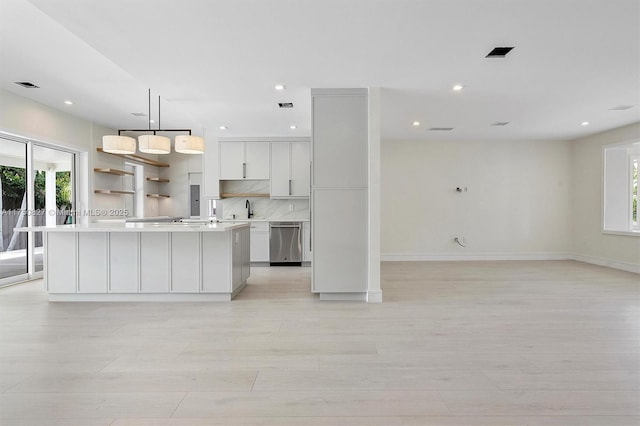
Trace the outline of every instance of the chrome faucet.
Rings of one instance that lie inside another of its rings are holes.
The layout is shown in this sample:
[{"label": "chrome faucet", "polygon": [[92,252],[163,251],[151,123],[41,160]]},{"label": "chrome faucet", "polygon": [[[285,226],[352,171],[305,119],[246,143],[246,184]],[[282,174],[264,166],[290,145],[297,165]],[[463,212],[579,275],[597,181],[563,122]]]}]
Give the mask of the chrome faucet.
[{"label": "chrome faucet", "polygon": [[251,205],[249,200],[246,200],[245,206],[247,209],[247,218],[250,219],[253,214],[251,211]]}]

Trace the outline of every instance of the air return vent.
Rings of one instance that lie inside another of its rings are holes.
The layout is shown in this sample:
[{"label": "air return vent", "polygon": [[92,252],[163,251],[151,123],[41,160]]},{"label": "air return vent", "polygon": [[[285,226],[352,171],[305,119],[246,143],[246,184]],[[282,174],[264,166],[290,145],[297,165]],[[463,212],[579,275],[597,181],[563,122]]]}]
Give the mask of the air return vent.
[{"label": "air return vent", "polygon": [[515,47],[495,47],[493,50],[486,55],[486,58],[503,58]]},{"label": "air return vent", "polygon": [[634,107],[632,106],[634,105],[620,105],[610,108],[611,111],[621,111],[628,110]]},{"label": "air return vent", "polygon": [[15,84],[17,84],[25,88],[38,88],[40,87],[30,82],[25,81],[23,82],[15,82]]},{"label": "air return vent", "polygon": [[140,112],[133,112],[131,113],[133,116],[140,117],[146,117],[147,115],[146,113]]},{"label": "air return vent", "polygon": [[291,102],[282,102],[277,104],[280,106],[278,107],[283,108],[293,108],[293,103]]},{"label": "air return vent", "polygon": [[428,129],[431,131],[450,131],[454,129],[450,127],[449,127],[432,127]]},{"label": "air return vent", "polygon": [[509,122],[495,122],[491,124],[491,126],[502,127],[500,126],[505,126],[509,124]]}]

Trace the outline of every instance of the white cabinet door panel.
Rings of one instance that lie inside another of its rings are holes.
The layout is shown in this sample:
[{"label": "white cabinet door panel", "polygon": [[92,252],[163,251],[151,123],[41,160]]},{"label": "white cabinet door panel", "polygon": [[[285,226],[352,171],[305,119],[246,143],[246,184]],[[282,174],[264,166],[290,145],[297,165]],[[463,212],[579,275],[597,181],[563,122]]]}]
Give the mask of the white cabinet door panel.
[{"label": "white cabinet door panel", "polygon": [[320,167],[314,167],[313,186],[319,188],[362,188],[367,187],[367,167],[368,155],[367,146],[368,124],[367,117],[368,105],[366,96],[341,96],[323,97],[313,97],[313,162]]},{"label": "white cabinet door panel", "polygon": [[108,252],[107,248],[108,240],[108,233],[78,233],[78,292],[83,293],[106,293],[108,285]]},{"label": "white cabinet door panel", "polygon": [[113,293],[138,293],[138,280],[139,276],[138,263],[139,248],[138,243],[138,233],[118,232],[113,232],[109,234],[110,242],[109,246],[110,256],[110,279],[109,290]]},{"label": "white cabinet door panel", "polygon": [[243,163],[245,162],[244,149],[244,143],[240,142],[219,142],[220,154],[220,179],[229,180],[243,179]]},{"label": "white cabinet door panel", "polygon": [[47,234],[47,245],[45,253],[47,257],[46,280],[47,288],[50,293],[76,293],[76,233],[51,232]]},{"label": "white cabinet door panel", "polygon": [[200,291],[200,233],[184,233],[176,232],[171,234],[171,291],[175,293],[196,293]]},{"label": "white cabinet door panel", "polygon": [[312,259],[311,242],[311,227],[309,222],[302,222],[302,233],[303,231],[302,242],[303,245],[302,250],[302,260],[309,263]]},{"label": "white cabinet door panel", "polygon": [[202,291],[214,293],[218,292],[223,293],[229,293],[231,290],[231,266],[230,239],[231,235],[225,238],[215,233],[202,232],[202,244],[203,252],[207,257],[203,258],[202,269]]},{"label": "white cabinet door panel", "polygon": [[267,180],[270,178],[269,167],[270,158],[269,153],[269,143],[263,142],[246,142],[245,145],[246,174],[246,179]]},{"label": "white cabinet door panel", "polygon": [[[358,213],[367,211],[367,189],[353,189],[351,190],[315,190],[313,199],[314,211],[312,219],[313,267],[313,288],[315,292],[328,293],[342,293],[365,292],[367,288],[367,253],[368,243],[366,218]],[[346,216],[344,212],[351,213]]]},{"label": "white cabinet door panel", "polygon": [[290,147],[289,142],[273,142],[271,145],[271,197],[284,197],[289,196],[290,184],[289,185],[290,175],[290,159],[289,155],[290,151]]},{"label": "white cabinet door panel", "polygon": [[219,179],[220,173],[219,169],[220,165],[219,160],[219,145],[217,141],[207,141],[205,147],[205,152],[202,159],[203,183],[203,197],[218,199],[219,197]]},{"label": "white cabinet door panel", "polygon": [[250,243],[250,260],[253,262],[269,262],[269,231],[254,231],[252,228],[250,235],[251,240]]},{"label": "white cabinet door panel", "polygon": [[140,271],[141,281],[140,285],[142,293],[165,293],[169,292],[169,280],[170,276],[169,271],[169,233],[159,232],[140,232]]},{"label": "white cabinet door panel", "polygon": [[306,142],[292,142],[290,145],[290,162],[291,196],[308,197],[310,192],[310,144]]}]

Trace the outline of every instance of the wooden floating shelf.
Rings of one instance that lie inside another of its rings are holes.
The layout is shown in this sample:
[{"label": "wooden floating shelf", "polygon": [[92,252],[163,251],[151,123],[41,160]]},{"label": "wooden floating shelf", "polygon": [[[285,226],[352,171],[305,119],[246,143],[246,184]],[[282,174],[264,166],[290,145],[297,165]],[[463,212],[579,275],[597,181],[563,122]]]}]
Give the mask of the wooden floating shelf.
[{"label": "wooden floating shelf", "polygon": [[271,196],[269,194],[259,193],[222,193],[220,198],[234,198],[241,197],[239,198],[258,197],[267,197]]},{"label": "wooden floating shelf", "polygon": [[97,151],[103,153],[134,161],[153,166],[160,167],[168,167],[171,166],[167,163],[160,162],[150,159],[134,154],[117,154],[105,152],[102,148],[96,148]]},{"label": "wooden floating shelf", "polygon": [[146,180],[149,181],[162,183],[166,183],[171,182],[169,181],[171,180],[157,177],[147,177]]},{"label": "wooden floating shelf", "polygon": [[135,175],[133,174],[135,173],[122,170],[115,169],[109,168],[94,168],[94,172],[121,176],[124,175]]},{"label": "wooden floating shelf", "polygon": [[98,194],[119,195],[130,195],[134,194],[134,191],[118,190],[105,190],[98,189],[94,190],[94,193]]},{"label": "wooden floating shelf", "polygon": [[154,198],[170,198],[170,196],[169,195],[159,194],[146,194],[147,197]]}]

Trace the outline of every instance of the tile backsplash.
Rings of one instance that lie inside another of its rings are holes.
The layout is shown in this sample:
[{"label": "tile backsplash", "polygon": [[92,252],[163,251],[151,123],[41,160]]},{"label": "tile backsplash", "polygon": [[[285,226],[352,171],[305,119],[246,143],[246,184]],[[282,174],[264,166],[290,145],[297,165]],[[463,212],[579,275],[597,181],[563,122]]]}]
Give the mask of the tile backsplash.
[{"label": "tile backsplash", "polygon": [[[271,199],[267,197],[234,197],[232,198],[224,198],[218,202],[218,219],[233,219],[233,214],[238,219],[246,219],[247,215],[246,200],[250,201],[254,219],[263,218],[270,220],[305,220],[309,219],[309,202],[308,198],[298,199]],[[241,193],[248,194],[252,193],[269,194],[269,181],[245,180],[247,181],[225,181],[222,185],[222,193]]]}]

